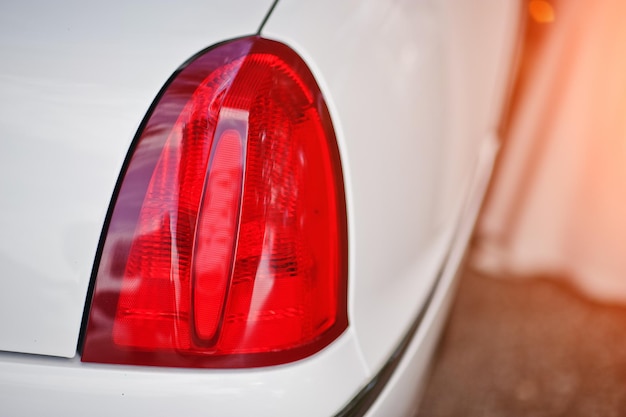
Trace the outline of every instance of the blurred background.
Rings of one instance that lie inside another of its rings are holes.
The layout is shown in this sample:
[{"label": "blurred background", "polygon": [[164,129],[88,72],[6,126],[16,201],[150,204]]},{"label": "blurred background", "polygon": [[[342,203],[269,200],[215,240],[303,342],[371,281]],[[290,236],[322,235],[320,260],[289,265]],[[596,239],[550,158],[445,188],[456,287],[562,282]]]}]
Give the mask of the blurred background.
[{"label": "blurred background", "polygon": [[626,302],[626,111],[626,2],[619,0],[574,1],[570,0],[527,1],[528,16],[519,75],[513,94],[510,112],[503,124],[504,145],[492,188],[475,236],[476,248],[473,263],[477,269],[491,274],[500,273],[521,277],[542,274],[567,279],[591,297],[612,302]]},{"label": "blurred background", "polygon": [[467,269],[461,278],[459,291],[425,394],[419,416],[626,416],[626,0],[525,0],[527,22],[520,58],[518,77],[513,89],[510,107],[502,122],[503,146],[493,182],[475,233]]}]

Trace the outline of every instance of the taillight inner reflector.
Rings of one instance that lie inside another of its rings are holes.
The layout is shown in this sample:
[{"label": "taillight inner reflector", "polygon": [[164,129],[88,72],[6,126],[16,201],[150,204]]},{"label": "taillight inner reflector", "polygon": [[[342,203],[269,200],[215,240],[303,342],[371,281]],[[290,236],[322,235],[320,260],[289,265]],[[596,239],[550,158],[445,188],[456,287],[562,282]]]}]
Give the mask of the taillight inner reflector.
[{"label": "taillight inner reflector", "polygon": [[195,57],[170,80],[147,115],[127,159],[105,230],[83,345],[82,360],[89,362],[192,367],[253,367],[284,363],[303,358],[324,348],[347,328],[347,238],[342,173],[336,141],[326,105],[314,78],[301,58],[284,44],[252,36],[219,45]]}]

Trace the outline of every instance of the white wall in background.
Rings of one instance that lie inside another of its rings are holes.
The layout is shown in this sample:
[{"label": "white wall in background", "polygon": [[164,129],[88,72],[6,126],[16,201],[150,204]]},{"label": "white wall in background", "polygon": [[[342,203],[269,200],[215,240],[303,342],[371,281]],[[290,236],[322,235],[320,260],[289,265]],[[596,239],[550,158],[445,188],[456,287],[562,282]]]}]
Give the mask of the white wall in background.
[{"label": "white wall in background", "polygon": [[529,35],[534,36],[532,58],[522,75],[525,82],[517,98],[499,169],[477,232],[477,250],[474,265],[487,272],[505,272],[518,276],[550,275],[568,278],[593,297],[610,301],[626,302],[626,23],[626,3],[621,0],[600,0],[592,2],[554,1],[555,21],[548,24],[529,23]]}]

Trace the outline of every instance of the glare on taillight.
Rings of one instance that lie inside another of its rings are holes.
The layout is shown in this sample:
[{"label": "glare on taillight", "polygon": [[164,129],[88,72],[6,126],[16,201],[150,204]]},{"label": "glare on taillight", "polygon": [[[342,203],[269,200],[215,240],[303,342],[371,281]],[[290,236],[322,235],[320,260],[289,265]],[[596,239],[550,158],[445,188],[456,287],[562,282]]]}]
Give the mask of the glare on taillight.
[{"label": "glare on taillight", "polygon": [[191,367],[255,367],[289,362],[311,355],[335,340],[347,328],[347,237],[342,173],[337,145],[326,104],[313,77],[302,59],[286,45],[255,36],[221,44],[197,56],[175,74],[160,94],[141,127],[126,162],[105,230],[83,345],[82,360],[88,362]]}]

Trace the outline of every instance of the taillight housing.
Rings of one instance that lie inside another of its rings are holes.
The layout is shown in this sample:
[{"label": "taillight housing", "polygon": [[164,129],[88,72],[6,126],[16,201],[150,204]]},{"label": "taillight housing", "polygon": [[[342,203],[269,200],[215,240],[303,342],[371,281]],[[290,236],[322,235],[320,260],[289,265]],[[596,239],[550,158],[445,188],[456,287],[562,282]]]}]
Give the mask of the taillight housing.
[{"label": "taillight housing", "polygon": [[256,367],[291,362],[316,353],[338,337],[347,328],[347,228],[342,172],[336,140],[326,104],[309,69],[295,52],[283,44],[256,36],[223,43],[196,56],[169,80],[143,122],[123,169],[103,237],[83,344],[82,361],[108,363],[167,366],[222,368]]}]

